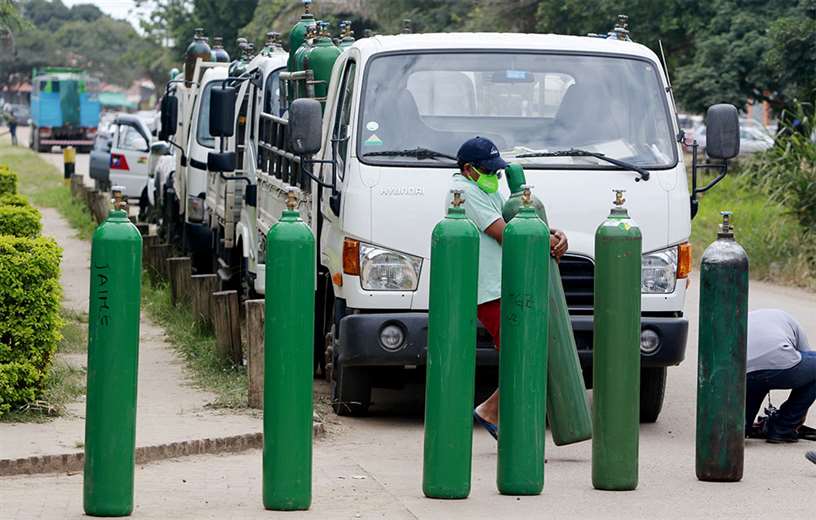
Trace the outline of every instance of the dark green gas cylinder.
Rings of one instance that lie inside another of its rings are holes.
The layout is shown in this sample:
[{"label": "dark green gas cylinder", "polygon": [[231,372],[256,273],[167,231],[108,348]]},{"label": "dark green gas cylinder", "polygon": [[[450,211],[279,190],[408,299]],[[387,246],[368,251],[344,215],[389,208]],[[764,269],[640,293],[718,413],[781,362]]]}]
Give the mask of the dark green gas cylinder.
[{"label": "dark green gas cylinder", "polygon": [[[308,54],[312,49],[314,41],[318,34],[318,24],[323,22],[318,22],[306,28],[306,36],[300,47],[294,52],[293,66],[295,72],[300,72],[306,69],[305,61]],[[300,80],[295,82],[293,87],[288,90],[290,96],[292,96],[291,100],[306,97],[307,89],[304,81]]]},{"label": "dark green gas cylinder", "polygon": [[287,64],[287,71],[294,72],[301,69],[296,68],[295,54],[307,38],[308,27],[315,25],[315,19],[310,10],[311,0],[303,0],[304,12],[298,22],[291,29],[289,35],[289,58]]},{"label": "dark green gas cylinder", "polygon": [[479,231],[465,215],[461,191],[455,191],[447,216],[434,227],[431,239],[431,268],[424,435],[423,492],[428,498],[466,498],[470,491],[472,451],[474,386],[476,359],[476,329],[479,241]]},{"label": "dark green gas cylinder", "polygon": [[211,58],[211,49],[204,39],[203,28],[196,28],[193,40],[188,46],[185,52],[185,62],[184,66],[185,76],[185,80],[189,85],[193,80],[196,63],[199,58],[208,62]]},{"label": "dark green gas cylinder", "polygon": [[[590,439],[592,434],[591,415],[583,376],[561,278],[559,274],[558,263],[551,256],[550,261],[549,294],[549,322],[547,414],[553,440],[556,445],[565,445]],[[505,170],[506,178],[512,194],[503,207],[503,218],[508,222],[513,218],[521,207],[526,179],[521,165],[512,162]],[[548,224],[545,206],[533,195],[532,203],[539,217]]]},{"label": "dark green gas cylinder", "polygon": [[223,44],[223,39],[220,37],[213,37],[213,45],[211,51],[211,60],[215,62],[228,63],[230,62],[230,57],[226,50],[224,49]]},{"label": "dark green gas cylinder", "polygon": [[744,249],[735,241],[729,212],[722,212],[723,220],[717,239],[704,252],[701,262],[698,355],[696,445],[696,474],[698,479],[705,481],[740,481],[743,474],[746,384],[747,326],[749,278],[749,261]]},{"label": "dark green gas cylinder", "polygon": [[289,191],[287,206],[280,219],[267,233],[265,296],[264,355],[263,478],[262,483],[264,508],[274,510],[306,510],[311,503],[313,402],[312,393],[314,316],[315,241],[311,230],[296,211],[297,197],[294,191]]},{"label": "dark green gas cylinder", "polygon": [[525,204],[504,229],[502,244],[502,274],[499,373],[499,413],[500,421],[498,441],[497,487],[501,494],[520,495],[541,494],[544,482],[544,457],[547,378],[542,376],[547,373],[550,244],[549,231],[546,224],[539,218],[531,205],[530,190],[525,190]]},{"label": "dark green gas cylinder", "polygon": [[320,34],[315,40],[313,47],[309,50],[304,59],[304,67],[313,71],[315,84],[315,97],[321,102],[321,106],[325,107],[325,101],[327,94],[332,71],[334,65],[342,50],[334,45],[328,31],[328,24],[323,24],[320,29]]},{"label": "dark green gas cylinder", "polygon": [[180,71],[178,68],[174,67],[169,71],[169,76],[170,80],[174,80],[180,73]]},{"label": "dark green gas cylinder", "polygon": [[94,233],[92,241],[89,309],[87,391],[85,429],[83,497],[85,514],[95,516],[128,516],[133,510],[138,359],[140,311],[142,238],[136,227],[129,221],[126,206],[118,194],[115,208]]},{"label": "dark green gas cylinder", "polygon": [[640,359],[641,259],[642,239],[640,231],[623,206],[623,190],[617,190],[616,200],[609,216],[598,228],[595,235],[595,259],[593,339],[593,395],[592,480],[594,488],[605,490],[634,490],[637,486],[638,478]]}]

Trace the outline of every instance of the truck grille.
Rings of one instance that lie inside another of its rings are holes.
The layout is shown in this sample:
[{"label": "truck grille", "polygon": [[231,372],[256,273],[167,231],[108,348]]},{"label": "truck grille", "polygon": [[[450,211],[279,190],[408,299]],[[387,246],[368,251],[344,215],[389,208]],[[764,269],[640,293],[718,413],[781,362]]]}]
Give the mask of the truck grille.
[{"label": "truck grille", "polygon": [[593,295],[594,287],[594,264],[592,260],[586,257],[575,255],[565,254],[558,265],[565,293],[567,305],[571,314],[592,314],[594,299]]}]

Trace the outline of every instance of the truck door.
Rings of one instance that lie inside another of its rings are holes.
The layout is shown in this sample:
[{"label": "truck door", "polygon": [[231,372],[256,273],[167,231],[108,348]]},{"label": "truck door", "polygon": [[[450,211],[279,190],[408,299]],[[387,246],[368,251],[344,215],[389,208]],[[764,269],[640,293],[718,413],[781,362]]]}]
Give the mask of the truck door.
[{"label": "truck door", "polygon": [[149,152],[149,139],[142,129],[133,123],[120,121],[115,124],[114,139],[111,151],[110,168],[110,181],[113,186],[119,185],[124,187],[126,196],[132,198],[139,197],[147,179],[147,175]]},{"label": "truck door", "polygon": [[[349,154],[351,148],[352,110],[356,72],[356,62],[350,58],[344,65],[341,82],[338,88],[337,102],[333,107],[332,119],[328,127],[329,138],[324,139],[323,159],[330,159],[332,152],[332,141],[336,141],[336,184],[339,191],[346,173]],[[324,187],[321,199],[321,213],[327,220],[336,221],[339,208],[336,214],[331,207],[331,190]],[[331,166],[324,166],[321,171],[323,181],[328,183],[332,182],[332,175]]]}]

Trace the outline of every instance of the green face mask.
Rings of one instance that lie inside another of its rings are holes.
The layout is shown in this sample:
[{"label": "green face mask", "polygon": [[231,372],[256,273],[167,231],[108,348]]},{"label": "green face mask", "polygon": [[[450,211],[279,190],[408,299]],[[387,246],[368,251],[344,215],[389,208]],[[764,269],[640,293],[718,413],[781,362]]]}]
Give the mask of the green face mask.
[{"label": "green face mask", "polygon": [[477,186],[483,191],[488,194],[496,193],[499,188],[499,180],[498,175],[494,174],[487,174],[482,172],[474,167],[472,168],[479,174],[479,178],[476,182]]}]

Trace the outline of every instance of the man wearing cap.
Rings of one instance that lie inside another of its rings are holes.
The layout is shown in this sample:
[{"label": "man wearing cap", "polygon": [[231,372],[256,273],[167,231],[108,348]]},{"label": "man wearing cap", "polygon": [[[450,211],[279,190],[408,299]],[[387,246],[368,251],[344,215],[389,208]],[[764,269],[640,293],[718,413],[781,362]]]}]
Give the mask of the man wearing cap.
[{"label": "man wearing cap", "polygon": [[[502,209],[506,199],[498,192],[500,173],[507,165],[493,142],[486,138],[476,137],[464,142],[457,154],[459,172],[453,176],[451,188],[463,191],[465,215],[476,225],[480,232],[477,314],[479,320],[491,335],[497,348],[499,348],[500,304],[501,290],[502,236],[506,224],[502,217]],[[489,398],[474,409],[474,419],[496,438],[498,433],[498,391],[495,391]],[[566,252],[568,246],[565,234],[558,230],[551,230],[551,251],[557,260]]]}]

